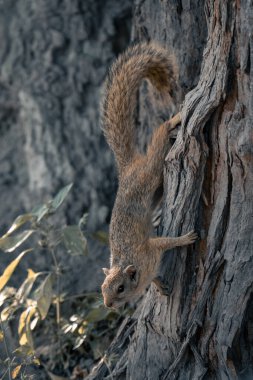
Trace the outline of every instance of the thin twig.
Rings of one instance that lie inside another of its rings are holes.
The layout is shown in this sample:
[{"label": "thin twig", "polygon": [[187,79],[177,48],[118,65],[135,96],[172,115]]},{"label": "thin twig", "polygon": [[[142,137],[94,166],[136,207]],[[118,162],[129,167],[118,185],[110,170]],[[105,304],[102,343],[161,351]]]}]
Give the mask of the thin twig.
[{"label": "thin twig", "polygon": [[84,297],[99,297],[98,300],[101,298],[101,301],[102,299],[100,296],[99,298],[100,294],[98,293],[93,292],[88,292],[86,293],[82,293],[74,295],[71,295],[66,297],[61,301],[64,302],[68,301],[72,299],[76,299]]},{"label": "thin twig", "polygon": [[60,270],[56,256],[56,255],[53,248],[50,249],[50,250],[54,263],[56,270],[56,282],[57,280],[56,287],[56,312],[57,332],[57,336],[59,345],[60,355],[61,353],[60,357],[62,362],[63,367],[64,366],[63,355],[62,346],[62,342],[60,328],[61,311],[60,308]]},{"label": "thin twig", "polygon": [[61,314],[60,316],[60,281],[59,268],[57,260],[55,253],[53,249],[51,249],[50,252],[51,252],[54,263],[56,270],[56,282],[57,280],[56,289],[56,320],[58,328],[59,328]]},{"label": "thin twig", "polygon": [[13,365],[15,358],[16,357],[12,358],[9,364],[7,369],[6,369],[4,373],[0,379],[0,380],[4,380],[5,379],[5,375],[10,371],[12,365]]},{"label": "thin twig", "polygon": [[8,359],[8,372],[9,380],[11,380],[11,369],[10,365],[11,361],[11,356],[10,356],[8,348],[5,334],[5,330],[1,316],[1,312],[0,314],[0,323],[3,334],[3,338],[4,344],[6,355]]}]

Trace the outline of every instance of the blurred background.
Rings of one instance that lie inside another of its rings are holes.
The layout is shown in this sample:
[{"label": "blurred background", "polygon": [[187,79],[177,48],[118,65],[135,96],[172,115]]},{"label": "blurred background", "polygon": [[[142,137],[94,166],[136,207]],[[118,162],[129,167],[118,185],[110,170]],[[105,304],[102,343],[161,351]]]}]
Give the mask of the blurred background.
[{"label": "blurred background", "polygon": [[[60,218],[67,223],[76,224],[84,213],[88,213],[87,226],[89,231],[96,231],[107,227],[117,185],[112,155],[107,146],[101,132],[99,116],[102,85],[110,64],[121,51],[129,44],[131,31],[132,11],[133,0],[120,1],[114,0],[89,1],[67,0],[9,0],[0,2],[0,128],[1,132],[0,149],[0,190],[1,194],[0,211],[0,229],[3,234],[16,216],[25,212],[30,212],[33,207],[51,198],[64,186],[73,182],[73,187],[61,212]],[[95,290],[103,277],[100,268],[109,260],[104,247],[92,240],[89,244],[90,252],[86,258],[64,256],[64,265],[72,268],[66,278],[65,286],[72,291]],[[46,259],[40,255],[34,255],[20,263],[19,273],[32,262],[38,269],[46,267]],[[10,257],[1,255],[0,270],[2,271]],[[16,275],[14,281],[20,278]]]}]

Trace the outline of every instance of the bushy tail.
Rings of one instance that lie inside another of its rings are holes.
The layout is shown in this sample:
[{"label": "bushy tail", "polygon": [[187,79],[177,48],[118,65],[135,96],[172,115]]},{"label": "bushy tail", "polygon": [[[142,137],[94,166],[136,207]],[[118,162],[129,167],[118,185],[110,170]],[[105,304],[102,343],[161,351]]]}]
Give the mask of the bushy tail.
[{"label": "bushy tail", "polygon": [[120,56],[112,66],[106,81],[104,102],[102,106],[102,120],[104,133],[109,144],[115,155],[119,171],[119,174],[131,162],[136,152],[135,135],[134,114],[137,98],[137,91],[140,85],[141,80],[145,78],[149,79],[154,86],[160,91],[165,92],[169,92],[173,89],[175,81],[176,71],[173,57],[169,55],[167,51],[155,43],[143,43],[131,47],[124,53]]}]

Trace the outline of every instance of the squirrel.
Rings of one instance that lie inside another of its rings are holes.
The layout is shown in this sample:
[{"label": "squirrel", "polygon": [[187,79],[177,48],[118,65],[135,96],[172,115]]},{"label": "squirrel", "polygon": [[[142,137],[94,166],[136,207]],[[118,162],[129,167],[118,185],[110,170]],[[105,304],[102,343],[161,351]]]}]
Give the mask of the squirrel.
[{"label": "squirrel", "polygon": [[148,79],[156,89],[163,93],[171,94],[176,82],[176,66],[172,56],[163,48],[155,43],[141,43],[128,48],[116,61],[111,68],[105,83],[105,94],[102,106],[102,128],[107,141],[115,156],[119,181],[117,194],[112,213],[109,231],[110,259],[110,269],[102,268],[106,276],[101,288],[105,306],[111,308],[117,308],[141,295],[149,284],[153,281],[162,294],[166,294],[166,288],[158,276],[158,272],[162,254],[169,249],[194,243],[198,235],[193,231],[179,237],[152,237],[152,211],[156,192],[163,182],[163,165],[169,146],[169,134],[181,121],[180,113],[158,127],[154,132],[145,154],[138,152],[135,141],[136,134],[134,118],[136,106],[137,91],[143,79]]}]

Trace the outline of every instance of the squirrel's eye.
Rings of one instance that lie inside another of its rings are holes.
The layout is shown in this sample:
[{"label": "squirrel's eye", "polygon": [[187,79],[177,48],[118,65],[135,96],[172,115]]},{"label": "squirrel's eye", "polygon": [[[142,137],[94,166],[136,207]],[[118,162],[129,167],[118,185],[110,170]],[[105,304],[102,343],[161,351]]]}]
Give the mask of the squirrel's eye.
[{"label": "squirrel's eye", "polygon": [[122,293],[124,290],[124,285],[120,285],[118,288],[118,293]]}]

